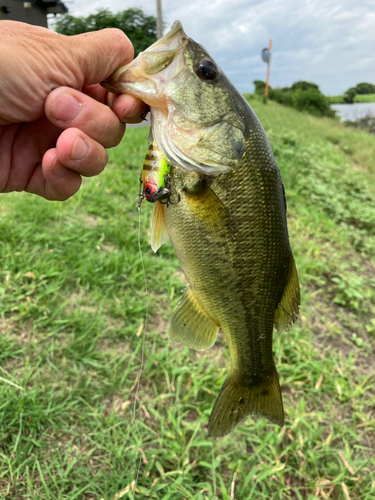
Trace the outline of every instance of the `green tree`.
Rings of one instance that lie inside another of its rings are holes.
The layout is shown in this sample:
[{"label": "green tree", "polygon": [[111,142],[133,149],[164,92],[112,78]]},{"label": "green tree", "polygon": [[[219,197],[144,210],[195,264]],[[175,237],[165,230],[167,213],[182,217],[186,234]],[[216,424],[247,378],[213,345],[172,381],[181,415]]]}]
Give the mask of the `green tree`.
[{"label": "green tree", "polygon": [[311,89],[318,90],[319,92],[319,88],[318,85],[310,82],[304,81],[298,81],[294,83],[293,83],[289,90],[294,92],[295,91],[299,89],[305,92]]},{"label": "green tree", "polygon": [[253,81],[253,83],[255,86],[255,94],[262,95],[264,95],[265,91],[265,87],[266,83],[264,81],[258,80]]},{"label": "green tree", "polygon": [[141,9],[135,8],[131,8],[117,13],[113,13],[108,9],[101,9],[95,13],[85,17],[76,17],[69,14],[65,14],[57,16],[57,20],[54,26],[55,31],[61,34],[68,35],[74,35],[86,32],[99,30],[107,28],[118,28],[124,31],[134,45],[135,55],[144,50],[157,40],[156,31],[156,18],[153,16],[146,16]]},{"label": "green tree", "polygon": [[370,83],[359,83],[355,88],[357,94],[363,95],[366,94],[371,94],[375,93],[375,85]]},{"label": "green tree", "polygon": [[354,99],[356,95],[356,88],[351,88],[347,90],[343,96],[343,102],[349,104],[350,104],[354,103]]}]

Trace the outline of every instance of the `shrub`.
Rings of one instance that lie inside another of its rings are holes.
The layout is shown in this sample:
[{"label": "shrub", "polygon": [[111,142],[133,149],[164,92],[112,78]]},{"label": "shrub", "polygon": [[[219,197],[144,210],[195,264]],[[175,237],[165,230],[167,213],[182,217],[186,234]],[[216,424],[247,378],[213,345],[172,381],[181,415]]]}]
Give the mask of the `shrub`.
[{"label": "shrub", "polygon": [[[269,98],[280,103],[280,104],[294,108],[300,111],[306,111],[314,115],[335,117],[335,111],[330,109],[330,100],[320,92],[318,85],[310,82],[302,81],[297,81],[290,88],[286,87],[277,89],[269,87]],[[265,82],[256,79],[254,82],[256,94],[264,95],[265,89]]]},{"label": "shrub", "polygon": [[345,93],[343,96],[343,102],[350,104],[354,103],[356,94],[357,95],[365,95],[374,94],[375,92],[375,85],[374,85],[370,83],[366,83],[362,82],[364,83],[360,83],[355,87],[349,88]]},{"label": "shrub", "polygon": [[269,94],[269,98],[278,102],[283,105],[287,106],[294,107],[293,99],[293,95],[291,92],[282,90],[283,89],[272,89],[270,88]]},{"label": "shrub", "polygon": [[312,87],[305,91],[301,89],[297,89],[293,94],[293,103],[294,107],[300,111],[306,111],[310,113],[315,115],[328,116],[335,116],[335,112],[330,109],[330,104],[329,99],[325,96],[317,89]]},{"label": "shrub", "polygon": [[299,81],[292,84],[292,85],[289,90],[293,91],[293,92],[299,89],[303,91],[307,91],[311,89],[314,89],[319,91],[319,89],[318,85],[310,82],[303,81]]}]

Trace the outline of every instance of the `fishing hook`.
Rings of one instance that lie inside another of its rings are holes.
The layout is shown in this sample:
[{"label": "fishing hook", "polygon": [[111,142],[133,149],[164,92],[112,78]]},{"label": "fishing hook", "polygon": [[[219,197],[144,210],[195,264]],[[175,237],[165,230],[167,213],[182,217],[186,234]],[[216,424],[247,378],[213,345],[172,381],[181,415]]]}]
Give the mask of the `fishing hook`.
[{"label": "fishing hook", "polygon": [[[160,193],[158,192],[153,194],[151,197],[147,198],[148,201],[153,202],[158,201],[162,204],[167,205],[167,209],[171,205],[175,205],[179,203],[181,199],[178,193],[178,199],[175,203],[170,200],[170,177],[167,173],[165,176],[165,188],[159,188]],[[142,173],[140,175],[140,187],[138,197],[138,210],[140,210],[141,204],[146,197],[143,190],[143,186]],[[165,202],[161,201],[163,199],[167,200]],[[159,200],[158,198],[162,196]]]},{"label": "fishing hook", "polygon": [[149,108],[148,104],[146,110],[142,113],[141,117],[143,121],[146,121],[147,119],[147,114],[148,114],[150,110],[150,106]]},{"label": "fishing hook", "polygon": [[[175,205],[179,203],[181,199],[180,196],[180,194],[178,194],[178,199],[175,203],[170,200],[170,196],[167,198],[165,202],[160,201],[163,205],[167,205],[167,209],[169,206],[170,205]],[[169,174],[166,174],[164,177],[165,182],[165,186],[170,192],[171,183],[171,179]]]},{"label": "fishing hook", "polygon": [[166,199],[166,201],[164,202],[160,201],[161,204],[166,205],[168,209],[169,205],[175,205],[179,203],[181,201],[180,194],[178,194],[178,200],[176,202],[172,202],[170,199],[170,197]]}]

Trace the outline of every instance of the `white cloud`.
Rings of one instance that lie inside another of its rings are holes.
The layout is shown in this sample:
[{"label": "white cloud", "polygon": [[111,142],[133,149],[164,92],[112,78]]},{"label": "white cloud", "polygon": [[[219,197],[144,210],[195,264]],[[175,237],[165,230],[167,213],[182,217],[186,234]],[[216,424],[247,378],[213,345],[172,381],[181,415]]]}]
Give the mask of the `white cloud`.
[{"label": "white cloud", "polygon": [[[241,92],[252,90],[252,79],[265,79],[266,66],[260,59],[260,50],[268,45],[269,38],[273,38],[273,56],[271,68],[271,86],[288,86],[300,79],[316,82],[326,94],[339,94],[362,81],[375,82],[375,0],[363,0],[356,2],[349,0],[264,0],[191,0],[187,1],[163,0],[163,15],[168,30],[177,18],[182,22],[187,35],[203,45],[223,69]],[[132,7],[141,7],[146,14],[156,15],[156,0],[109,0],[89,2],[85,0],[76,0],[68,5],[72,15],[87,15],[102,7],[117,11]]]}]

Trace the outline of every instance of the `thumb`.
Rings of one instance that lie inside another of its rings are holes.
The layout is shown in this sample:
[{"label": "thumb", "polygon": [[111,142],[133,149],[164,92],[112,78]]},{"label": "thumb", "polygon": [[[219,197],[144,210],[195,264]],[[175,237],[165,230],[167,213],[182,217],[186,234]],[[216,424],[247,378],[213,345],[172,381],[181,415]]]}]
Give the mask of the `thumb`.
[{"label": "thumb", "polygon": [[133,60],[134,56],[134,49],[131,42],[124,32],[116,28],[110,28],[98,31],[85,33],[69,37],[72,47],[73,57],[71,63],[77,67],[73,69],[80,74],[82,81],[82,85],[89,85],[98,83],[102,81],[112,74],[115,70]]}]

